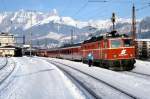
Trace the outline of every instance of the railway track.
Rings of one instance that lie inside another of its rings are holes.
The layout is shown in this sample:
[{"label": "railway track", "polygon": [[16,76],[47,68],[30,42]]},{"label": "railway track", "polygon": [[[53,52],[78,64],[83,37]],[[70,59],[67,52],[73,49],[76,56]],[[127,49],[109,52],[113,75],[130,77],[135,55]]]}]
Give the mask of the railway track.
[{"label": "railway track", "polygon": [[[6,62],[2,67],[1,65],[0,72],[0,77],[1,77],[0,81],[0,85],[12,74],[15,69],[15,63],[11,64],[9,64],[9,62],[7,58],[6,57]],[[12,65],[13,65],[13,66],[12,67]],[[2,78],[2,76],[3,76],[3,77]]]},{"label": "railway track", "polygon": [[150,77],[150,74],[146,74],[138,72],[132,71],[130,72],[136,74],[137,74],[145,76]]},{"label": "railway track", "polygon": [[[61,68],[60,64],[61,65],[62,65],[70,68],[77,71],[77,72],[81,72],[80,73],[88,76],[89,77],[90,77],[95,80],[99,82],[100,83],[102,83],[108,86],[109,87],[110,87],[115,90],[122,93],[123,94],[133,99],[135,99],[139,98],[135,96],[119,88],[108,83],[107,82],[93,76],[85,72],[73,67],[59,62],[50,60],[49,62],[56,66],[62,70],[66,72],[67,72],[65,69]],[[88,92],[92,94],[93,96],[98,97],[100,97],[95,99],[100,99],[102,98],[98,95],[97,94],[97,93],[90,89],[88,89]],[[84,84],[81,83],[81,85],[85,85]],[[72,76],[74,77],[73,74]],[[83,86],[85,87],[87,86]]]},{"label": "railway track", "polygon": [[7,65],[8,61],[7,57],[6,59],[5,57],[5,64],[4,64],[0,66],[0,70],[1,70]]},{"label": "railway track", "polygon": [[126,71],[121,73],[129,75],[132,76],[134,76],[140,78],[146,79],[150,79],[150,75],[148,74],[146,74],[134,71]]},{"label": "railway track", "polygon": [[[74,77],[74,76],[69,73],[64,69],[57,65],[53,63],[51,64],[53,64],[59,68],[61,70],[68,76],[69,76],[69,78],[73,80],[73,81],[78,83],[78,84],[84,88],[82,89],[86,89],[84,90],[89,93],[93,98],[98,99],[102,99],[102,97],[101,97],[94,93],[96,92],[93,91],[89,88],[84,85],[84,83],[83,83],[79,80]],[[80,88],[79,87],[79,89],[80,89]]]}]

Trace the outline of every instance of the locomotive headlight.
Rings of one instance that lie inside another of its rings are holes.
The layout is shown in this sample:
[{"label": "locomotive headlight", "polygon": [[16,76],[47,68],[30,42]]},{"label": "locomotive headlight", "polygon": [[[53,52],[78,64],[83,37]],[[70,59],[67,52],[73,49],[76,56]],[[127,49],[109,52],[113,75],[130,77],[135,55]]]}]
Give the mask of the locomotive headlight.
[{"label": "locomotive headlight", "polygon": [[115,54],[112,56],[115,58],[117,58],[117,55]]},{"label": "locomotive headlight", "polygon": [[133,54],[130,54],[130,57],[133,57]]}]

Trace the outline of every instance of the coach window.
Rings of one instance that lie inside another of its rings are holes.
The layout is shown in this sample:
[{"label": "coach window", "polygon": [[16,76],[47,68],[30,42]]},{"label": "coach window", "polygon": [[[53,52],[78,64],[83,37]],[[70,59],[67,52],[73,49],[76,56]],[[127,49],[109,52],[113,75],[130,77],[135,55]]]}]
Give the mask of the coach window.
[{"label": "coach window", "polygon": [[124,39],[124,46],[127,47],[131,46],[132,44],[132,40],[130,39]]},{"label": "coach window", "polygon": [[111,40],[111,46],[112,48],[116,48],[121,47],[121,40],[117,39],[119,40]]},{"label": "coach window", "polygon": [[68,50],[69,53],[68,54],[72,53],[71,52],[71,50]]}]

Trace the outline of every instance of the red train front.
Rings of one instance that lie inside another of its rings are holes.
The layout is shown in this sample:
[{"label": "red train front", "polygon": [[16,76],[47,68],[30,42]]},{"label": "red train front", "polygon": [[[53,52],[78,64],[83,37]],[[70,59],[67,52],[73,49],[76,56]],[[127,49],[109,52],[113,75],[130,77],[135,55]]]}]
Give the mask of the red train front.
[{"label": "red train front", "polygon": [[83,61],[86,62],[87,62],[87,57],[89,53],[92,53],[94,58],[94,63],[100,65],[102,67],[108,68],[114,70],[130,70],[134,67],[135,59],[135,46],[134,48],[132,39],[125,35],[120,35],[116,34],[116,31],[114,31],[105,36],[96,37],[86,41],[81,45]]}]

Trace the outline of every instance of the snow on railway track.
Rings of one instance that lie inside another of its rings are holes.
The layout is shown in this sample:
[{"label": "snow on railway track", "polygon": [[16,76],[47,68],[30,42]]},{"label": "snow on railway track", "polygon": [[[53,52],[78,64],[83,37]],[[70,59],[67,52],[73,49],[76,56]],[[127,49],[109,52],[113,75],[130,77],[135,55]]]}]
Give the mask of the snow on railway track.
[{"label": "snow on railway track", "polygon": [[[131,76],[132,75],[123,74],[109,70],[104,69],[96,67],[88,67],[87,65],[80,62],[74,62],[67,60],[51,58],[48,60],[54,61],[65,64],[84,72],[89,74],[108,83],[130,94],[136,97],[136,98],[140,98],[149,99],[150,95],[149,93],[150,91],[150,83],[148,79],[144,79],[139,77]],[[86,82],[86,80],[89,80],[89,86],[91,85],[95,85],[95,90],[97,90],[97,85],[98,87],[100,86],[96,84],[98,83],[93,83],[93,81],[88,79],[90,79],[90,77],[80,77],[82,74],[76,71],[77,72],[73,72],[73,70],[69,69],[68,70],[69,72],[76,76],[84,82]],[[102,92],[102,95],[105,95],[104,89],[107,89],[105,88],[104,87],[100,89],[99,92]],[[106,93],[111,93],[111,91],[110,90],[106,90],[109,91]],[[67,68],[67,67],[60,65],[63,67]],[[101,86],[103,86],[102,84]],[[80,75],[77,75],[78,74]]]},{"label": "snow on railway track", "polygon": [[136,73],[143,75],[150,75],[150,61],[148,61],[136,60],[135,67],[131,72]]},{"label": "snow on railway track", "polygon": [[[51,61],[52,65],[53,64],[62,70],[66,72],[79,82],[94,98],[95,96],[95,99],[109,98],[113,97],[117,97],[118,99],[122,98],[123,99],[128,99],[126,98],[131,99],[129,98],[133,99],[136,99],[137,97],[133,95],[132,95],[129,93],[122,90],[121,89],[114,86],[104,81],[89,74],[78,69],[72,67],[68,65],[60,63],[61,62]],[[90,82],[95,82],[95,84],[94,84]],[[86,79],[83,78],[88,78],[88,80]]]},{"label": "snow on railway track", "polygon": [[4,62],[0,62],[4,64],[0,64],[0,87],[2,83],[3,85],[3,83],[13,72],[15,68],[15,63],[7,58],[6,58],[2,61]]},{"label": "snow on railway track", "polygon": [[7,64],[8,63],[8,59],[5,57],[1,57],[0,60],[0,70],[4,68]]},{"label": "snow on railway track", "polygon": [[132,76],[141,78],[145,79],[150,80],[150,62],[148,61],[136,60],[135,68],[133,70],[129,71],[125,71],[121,72],[121,73]]},{"label": "snow on railway track", "polygon": [[[71,79],[74,83],[75,84],[79,87],[79,90],[80,88],[86,97],[87,96],[89,99],[92,99],[90,98],[89,97],[92,97],[92,98],[93,99],[93,98],[96,99],[102,99],[102,97],[96,94],[93,90],[89,88],[81,81],[75,77],[70,73],[68,73],[68,71],[56,64],[52,62],[51,63],[56,66],[65,73],[65,75]],[[81,88],[81,87],[82,87],[83,88]],[[88,94],[87,95],[87,93],[88,93]]]},{"label": "snow on railway track", "polygon": [[129,71],[122,71],[124,72],[119,72],[121,73],[132,76],[144,79],[149,80],[150,80],[150,75],[149,74],[139,73],[141,72]]}]

